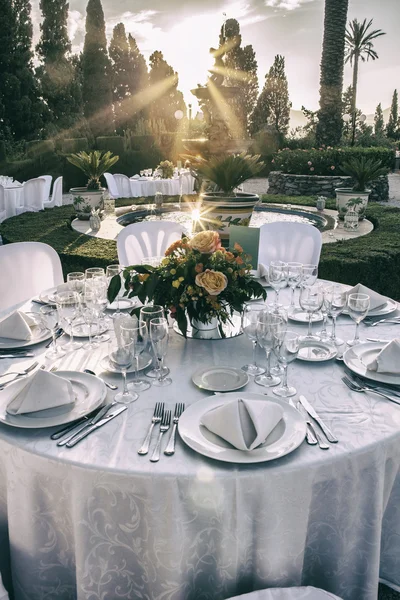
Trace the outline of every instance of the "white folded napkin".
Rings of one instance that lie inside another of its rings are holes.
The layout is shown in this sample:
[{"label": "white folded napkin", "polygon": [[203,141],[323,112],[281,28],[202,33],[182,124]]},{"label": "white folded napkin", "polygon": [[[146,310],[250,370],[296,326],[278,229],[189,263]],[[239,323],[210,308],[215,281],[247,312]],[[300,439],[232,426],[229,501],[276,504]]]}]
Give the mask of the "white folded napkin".
[{"label": "white folded napkin", "polygon": [[132,176],[132,179],[139,179],[140,178],[139,174],[134,174],[136,175]]},{"label": "white folded napkin", "polygon": [[9,386],[3,390],[2,394],[8,393],[7,413],[14,415],[39,411],[74,403],[75,399],[71,382],[55,374],[39,369],[36,373]]},{"label": "white folded napkin", "polygon": [[277,404],[266,401],[265,402],[252,400],[238,399],[230,402],[207,412],[202,418],[201,422],[208,430],[222,438],[239,450],[249,451],[255,448],[265,441],[268,436],[283,417],[283,409]]},{"label": "white folded napkin", "polygon": [[265,278],[265,279],[268,284],[269,280],[269,266],[261,263],[258,264],[258,269],[259,277],[261,278]]},{"label": "white folded napkin", "polygon": [[379,353],[374,360],[373,360],[366,365],[368,370],[383,373],[387,373],[400,374],[400,339],[394,339],[387,344]]},{"label": "white folded napkin", "polygon": [[375,310],[380,308],[384,306],[387,302],[388,298],[374,291],[360,283],[359,283],[351,289],[346,292],[346,296],[357,293],[370,295],[370,310]]},{"label": "white folded napkin", "polygon": [[35,321],[31,317],[20,311],[15,311],[0,321],[0,337],[5,338],[26,341],[32,338],[31,326],[35,325]]}]

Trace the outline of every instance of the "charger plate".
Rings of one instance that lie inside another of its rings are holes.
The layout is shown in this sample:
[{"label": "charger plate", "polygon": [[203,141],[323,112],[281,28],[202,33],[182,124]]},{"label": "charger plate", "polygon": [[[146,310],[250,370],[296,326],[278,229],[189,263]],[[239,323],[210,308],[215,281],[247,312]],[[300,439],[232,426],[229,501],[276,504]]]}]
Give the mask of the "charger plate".
[{"label": "charger plate", "polygon": [[40,318],[40,313],[26,312],[23,313],[28,315],[35,320],[35,325],[31,326],[32,339],[28,340],[18,340],[0,337],[0,349],[4,350],[29,347],[33,346],[49,339],[52,337],[50,330],[46,328]]},{"label": "charger plate", "polygon": [[367,364],[374,360],[378,354],[387,344],[382,342],[371,343],[365,342],[367,343],[361,343],[348,349],[343,356],[343,360],[345,364],[350,370],[356,374],[374,381],[396,385],[400,385],[400,374],[382,373],[377,372],[367,369]]}]

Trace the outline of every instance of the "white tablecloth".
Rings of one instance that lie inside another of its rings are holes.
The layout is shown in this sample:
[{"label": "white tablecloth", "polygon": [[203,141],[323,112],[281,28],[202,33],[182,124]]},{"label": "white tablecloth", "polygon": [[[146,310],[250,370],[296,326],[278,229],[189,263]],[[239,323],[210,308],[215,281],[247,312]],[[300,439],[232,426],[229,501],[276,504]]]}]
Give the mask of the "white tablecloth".
[{"label": "white tablecloth", "polygon": [[[166,600],[219,600],[259,589],[308,585],[322,588],[346,600],[376,600],[379,574],[383,581],[400,586],[400,407],[374,395],[350,393],[341,380],[342,362],[308,363],[297,361],[289,367],[289,380],[308,398],[341,441],[325,452],[304,443],[298,450],[277,461],[246,466],[217,462],[195,453],[178,441],[176,454],[154,463],[137,454],[157,400],[164,400],[171,409],[178,400],[189,405],[209,395],[193,386],[190,374],[203,366],[227,364],[240,367],[251,359],[251,344],[244,336],[215,342],[184,339],[173,332],[167,360],[174,383],[165,389],[150,388],[123,414],[70,450],[59,448],[48,438],[52,430],[19,430],[0,424],[0,517],[1,571],[7,587],[8,548],[10,548],[15,599],[114,600],[118,597]],[[81,350],[61,360],[62,368],[90,368],[99,371],[99,355],[108,351],[105,345],[94,353]],[[371,329],[361,326],[361,335],[388,336],[398,333],[394,325]],[[338,334],[349,340],[355,327],[346,316],[339,317]],[[255,392],[265,391],[251,381],[245,389]],[[0,360],[0,373],[9,368],[11,361]],[[30,364],[33,359],[12,362],[14,367]],[[109,379],[121,385],[120,376],[111,374]],[[37,305],[27,303],[27,308],[37,310]]]},{"label": "white tablecloth", "polygon": [[[146,180],[141,180],[130,178],[132,193],[132,197],[141,197],[154,196],[156,192],[161,192],[162,194],[172,196],[181,194],[181,184],[179,178],[169,179],[154,179],[150,178]],[[185,179],[184,189],[182,191],[183,194],[193,194],[194,177],[190,177],[190,183],[189,188]]]},{"label": "white tablecloth", "polygon": [[5,195],[5,201],[6,219],[17,215],[17,207],[24,205],[23,204],[23,185],[15,185],[17,186],[7,187],[4,189]]},{"label": "white tablecloth", "polygon": [[271,589],[258,591],[243,595],[237,596],[228,600],[341,600],[337,597],[327,592],[313,587],[298,587],[294,588]]}]

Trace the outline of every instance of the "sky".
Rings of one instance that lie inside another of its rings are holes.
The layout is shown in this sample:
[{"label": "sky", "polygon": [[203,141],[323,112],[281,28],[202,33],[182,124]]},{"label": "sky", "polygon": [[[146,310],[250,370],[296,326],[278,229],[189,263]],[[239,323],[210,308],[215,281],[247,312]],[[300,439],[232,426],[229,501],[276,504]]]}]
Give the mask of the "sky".
[{"label": "sky", "polygon": [[[252,44],[256,54],[260,89],[276,54],[281,54],[285,56],[290,99],[294,109],[299,110],[303,105],[312,110],[318,109],[319,89],[319,68],[322,46],[324,7],[325,0],[102,0],[107,27],[107,37],[111,37],[113,27],[119,22],[123,22],[127,31],[134,36],[141,51],[147,60],[154,50],[161,50],[165,58],[179,74],[179,88],[184,94],[186,103],[192,103],[195,112],[196,100],[190,92],[198,83],[205,84],[207,77],[207,70],[213,64],[208,48],[217,46],[219,31],[225,18],[235,18],[239,21],[242,37],[242,45]],[[379,101],[384,109],[389,106],[395,88],[400,89],[400,55],[398,47],[398,31],[400,20],[400,0],[349,0],[349,19],[373,19],[373,28],[384,30],[388,34],[376,40],[374,47],[379,56],[379,60],[361,63],[359,73],[358,107],[366,114],[373,113]],[[86,0],[70,0],[69,31],[74,53],[80,51],[83,45],[86,7]],[[40,17],[39,0],[33,0],[34,37],[38,38]],[[351,66],[345,65],[345,86],[351,83]]]}]

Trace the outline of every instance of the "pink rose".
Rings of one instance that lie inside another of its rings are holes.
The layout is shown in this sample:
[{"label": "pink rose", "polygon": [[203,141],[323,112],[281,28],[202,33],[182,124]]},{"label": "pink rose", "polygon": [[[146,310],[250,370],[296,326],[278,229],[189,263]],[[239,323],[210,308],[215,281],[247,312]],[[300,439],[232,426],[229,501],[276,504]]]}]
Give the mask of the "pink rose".
[{"label": "pink rose", "polygon": [[307,166],[309,166],[313,165],[312,164],[311,160],[310,162],[309,160],[307,164],[309,165]]},{"label": "pink rose", "polygon": [[330,170],[335,170],[335,166],[332,165],[330,168],[332,169]]},{"label": "pink rose", "polygon": [[314,167],[310,167],[310,171],[314,171]]}]

